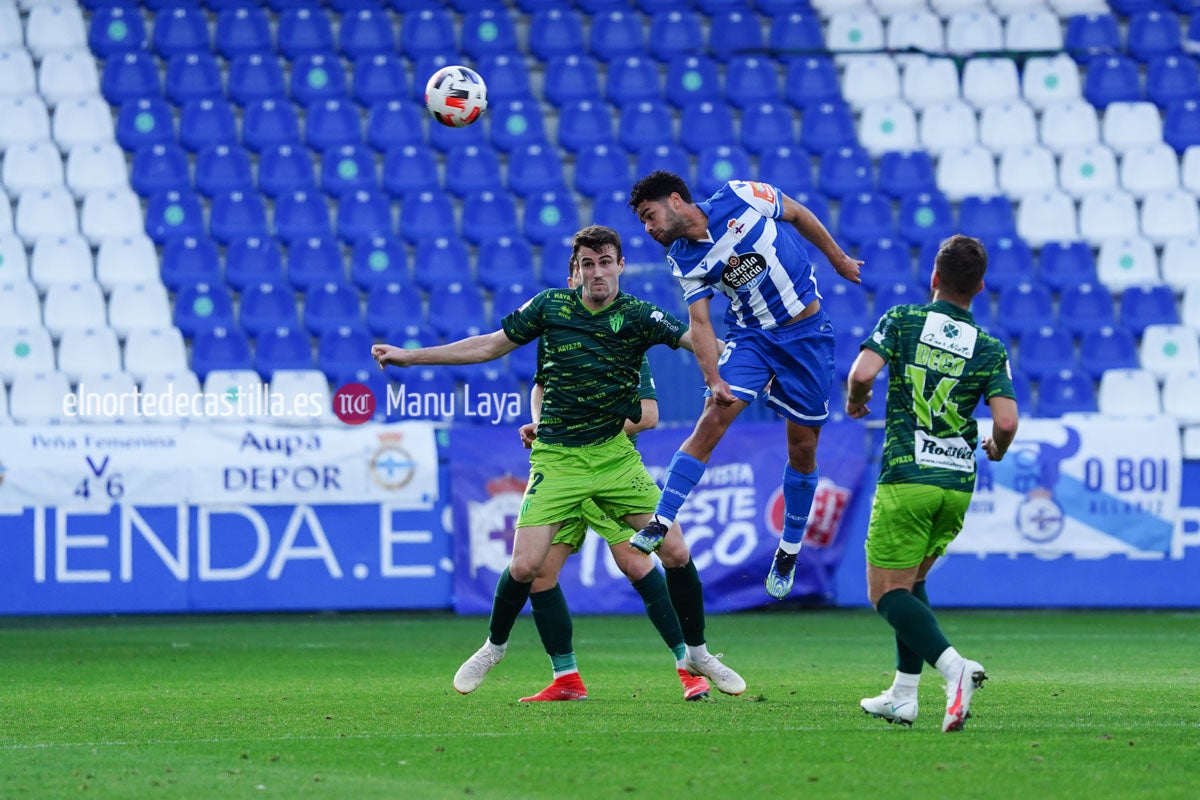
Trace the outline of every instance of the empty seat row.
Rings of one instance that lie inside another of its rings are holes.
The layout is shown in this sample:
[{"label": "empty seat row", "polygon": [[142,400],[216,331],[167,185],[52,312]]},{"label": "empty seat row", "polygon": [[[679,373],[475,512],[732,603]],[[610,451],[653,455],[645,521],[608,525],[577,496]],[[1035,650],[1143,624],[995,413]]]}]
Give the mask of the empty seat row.
[{"label": "empty seat row", "polygon": [[1132,195],[1116,190],[1092,193],[1084,197],[1077,210],[1074,200],[1064,192],[1054,191],[1024,195],[1020,201],[1016,218],[1017,232],[1035,248],[1048,241],[1083,238],[1094,246],[1100,246],[1106,239],[1143,236],[1158,245],[1162,245],[1172,238],[1191,237],[1200,232],[1200,214],[1195,195],[1180,189],[1149,193],[1141,204],[1140,212]]},{"label": "empty seat row", "polygon": [[112,327],[122,338],[135,329],[164,327],[171,324],[171,304],[165,289],[158,281],[147,283],[122,283],[114,287],[107,301],[100,286],[93,281],[73,283],[54,283],[47,288],[44,300],[39,298],[36,288],[28,282],[18,280],[0,283],[0,324],[13,327],[45,327],[56,339],[69,330]]}]

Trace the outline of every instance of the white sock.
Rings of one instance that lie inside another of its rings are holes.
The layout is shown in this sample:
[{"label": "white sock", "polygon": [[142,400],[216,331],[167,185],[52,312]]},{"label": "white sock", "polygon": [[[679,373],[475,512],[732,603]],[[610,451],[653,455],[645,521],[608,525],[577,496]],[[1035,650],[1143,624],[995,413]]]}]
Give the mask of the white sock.
[{"label": "white sock", "polygon": [[687,645],[687,656],[694,661],[702,660],[709,655],[709,653],[706,644],[702,644],[695,646]]},{"label": "white sock", "polygon": [[778,549],[788,554],[795,555],[801,550],[801,542],[788,542],[784,540],[781,540]]},{"label": "white sock", "polygon": [[670,528],[673,522],[673,518],[668,518],[664,515],[658,514],[657,513],[652,516],[652,520],[661,524],[665,527]]},{"label": "white sock", "polygon": [[894,695],[913,695],[917,693],[920,679],[920,673],[914,674],[897,671],[891,688]]},{"label": "white sock", "polygon": [[957,679],[964,660],[962,656],[956,651],[954,647],[949,647],[938,658],[935,666],[948,683],[952,682]]},{"label": "white sock", "polygon": [[553,670],[553,678],[556,680],[566,675],[574,674],[578,674],[578,668],[573,668],[565,670]]}]

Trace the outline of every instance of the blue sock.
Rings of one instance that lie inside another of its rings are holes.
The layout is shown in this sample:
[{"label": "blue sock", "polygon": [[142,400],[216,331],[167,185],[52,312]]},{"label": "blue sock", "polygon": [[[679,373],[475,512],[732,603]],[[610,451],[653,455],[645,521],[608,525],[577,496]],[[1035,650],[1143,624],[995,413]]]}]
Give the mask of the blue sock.
[{"label": "blue sock", "polygon": [[663,490],[655,512],[655,517],[668,526],[676,517],[680,508],[705,472],[706,464],[682,451],[676,451],[671,462]]},{"label": "blue sock", "polygon": [[783,481],[783,492],[785,505],[784,522],[781,547],[784,551],[793,554],[799,551],[819,479],[819,470],[815,469],[810,473],[801,473],[789,465],[785,466]]}]

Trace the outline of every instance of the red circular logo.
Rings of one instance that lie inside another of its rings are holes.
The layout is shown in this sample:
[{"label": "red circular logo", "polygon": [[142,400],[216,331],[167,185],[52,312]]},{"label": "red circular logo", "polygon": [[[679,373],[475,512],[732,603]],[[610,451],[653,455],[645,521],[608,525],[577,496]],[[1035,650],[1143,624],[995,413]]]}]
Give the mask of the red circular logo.
[{"label": "red circular logo", "polygon": [[340,387],[333,396],[333,410],[338,419],[347,424],[356,425],[366,422],[373,417],[376,407],[376,398],[368,387],[360,383],[349,383]]}]

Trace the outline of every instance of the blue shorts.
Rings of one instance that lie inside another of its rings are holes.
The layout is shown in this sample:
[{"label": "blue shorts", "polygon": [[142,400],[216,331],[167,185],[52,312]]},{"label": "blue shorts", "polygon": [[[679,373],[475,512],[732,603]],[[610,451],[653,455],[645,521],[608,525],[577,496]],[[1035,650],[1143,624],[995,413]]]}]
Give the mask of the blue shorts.
[{"label": "blue shorts", "polygon": [[829,400],[834,374],[834,327],[822,308],[809,318],[772,330],[730,328],[726,348],[719,362],[719,373],[736,397],[751,403],[762,394],[770,407],[789,420],[803,426],[816,427],[823,425],[829,417]]}]

